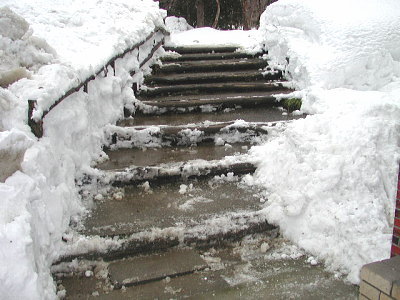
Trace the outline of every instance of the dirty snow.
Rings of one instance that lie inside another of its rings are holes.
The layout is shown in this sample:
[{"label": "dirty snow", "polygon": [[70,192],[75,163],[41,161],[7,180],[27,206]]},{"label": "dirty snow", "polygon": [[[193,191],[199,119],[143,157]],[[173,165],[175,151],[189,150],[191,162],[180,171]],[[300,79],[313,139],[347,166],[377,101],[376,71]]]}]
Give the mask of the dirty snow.
[{"label": "dirty snow", "polygon": [[400,116],[400,3],[395,0],[342,0],[331,2],[312,0],[281,0],[267,8],[261,18],[260,41],[268,50],[274,66],[285,70],[295,86],[301,90],[303,101],[302,111],[314,114],[305,119],[292,122],[283,134],[251,150],[252,154],[259,159],[257,172],[250,181],[265,188],[265,195],[268,199],[265,210],[269,221],[280,226],[282,234],[314,256],[316,260],[324,262],[327,268],[345,275],[353,283],[359,283],[359,271],[363,264],[389,257],[393,219],[395,193],[400,151],[399,144]]}]

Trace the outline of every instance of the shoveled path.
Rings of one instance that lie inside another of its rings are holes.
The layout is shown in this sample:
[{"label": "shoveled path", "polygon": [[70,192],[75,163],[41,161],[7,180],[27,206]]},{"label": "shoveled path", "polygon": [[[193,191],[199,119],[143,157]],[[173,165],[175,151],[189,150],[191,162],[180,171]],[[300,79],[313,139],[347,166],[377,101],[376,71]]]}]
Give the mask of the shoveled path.
[{"label": "shoveled path", "polygon": [[153,299],[208,298],[284,299],[291,298],[314,299],[346,299],[357,293],[356,289],[335,278],[313,260],[279,236],[278,230],[265,219],[265,198],[262,191],[246,183],[245,176],[255,171],[255,159],[246,153],[251,146],[265,141],[270,134],[278,135],[294,117],[283,116],[278,96],[290,93],[281,72],[269,68],[267,59],[238,52],[233,48],[186,48],[168,49],[181,53],[164,57],[162,66],[154,68],[153,74],[145,79],[146,85],[137,93],[138,100],[134,114],[126,110],[126,118],[106,128],[105,159],[79,183],[83,199],[90,209],[85,219],[72,225],[75,233],[65,236],[65,242],[73,249],[52,268],[61,294],[65,293],[68,299]]}]

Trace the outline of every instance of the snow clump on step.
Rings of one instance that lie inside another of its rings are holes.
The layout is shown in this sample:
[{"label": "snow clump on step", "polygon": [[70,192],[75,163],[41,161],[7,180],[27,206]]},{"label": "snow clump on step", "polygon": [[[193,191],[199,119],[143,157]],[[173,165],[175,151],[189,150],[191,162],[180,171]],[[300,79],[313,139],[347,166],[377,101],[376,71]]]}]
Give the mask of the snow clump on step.
[{"label": "snow clump on step", "polygon": [[187,23],[186,19],[181,17],[170,16],[165,19],[165,24],[168,31],[172,33],[181,32],[193,29],[193,27]]},{"label": "snow clump on step", "polygon": [[400,49],[400,3],[396,0],[342,0],[331,2],[316,0],[280,0],[267,8],[261,18],[262,43],[268,48],[272,65],[286,69],[288,75],[303,94],[302,111],[314,114],[304,119],[291,122],[283,134],[251,150],[253,156],[259,158],[258,167],[252,182],[265,188],[267,197],[266,208],[268,221],[279,225],[284,236],[313,255],[319,261],[324,262],[328,269],[344,274],[351,283],[359,283],[359,271],[363,264],[389,257],[393,220],[394,204],[400,149]]}]

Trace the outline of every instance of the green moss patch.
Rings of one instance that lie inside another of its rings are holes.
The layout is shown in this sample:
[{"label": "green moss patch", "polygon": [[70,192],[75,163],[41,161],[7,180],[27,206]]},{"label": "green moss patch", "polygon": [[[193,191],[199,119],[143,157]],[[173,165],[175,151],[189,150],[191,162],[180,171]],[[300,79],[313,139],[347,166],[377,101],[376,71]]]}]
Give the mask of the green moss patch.
[{"label": "green moss patch", "polygon": [[302,105],[302,99],[298,98],[289,98],[287,99],[282,99],[280,102],[283,107],[290,113],[296,110],[300,110],[300,109]]}]

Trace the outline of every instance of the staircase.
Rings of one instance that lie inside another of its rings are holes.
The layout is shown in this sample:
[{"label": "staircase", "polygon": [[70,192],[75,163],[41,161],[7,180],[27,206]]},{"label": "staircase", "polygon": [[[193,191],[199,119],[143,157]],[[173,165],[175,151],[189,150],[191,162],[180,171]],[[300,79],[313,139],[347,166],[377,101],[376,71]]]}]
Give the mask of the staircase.
[{"label": "staircase", "polygon": [[[195,297],[207,299],[216,295],[227,297],[240,287],[240,294],[257,295],[254,285],[244,286],[244,277],[259,274],[268,279],[268,268],[277,268],[291,272],[291,280],[296,277],[301,282],[302,273],[293,274],[293,268],[302,270],[305,261],[291,261],[284,265],[270,260],[266,268],[266,253],[271,248],[285,246],[286,241],[279,237],[277,229],[266,221],[263,210],[265,200],[261,191],[246,184],[245,176],[255,171],[255,160],[246,153],[252,145],[265,141],[269,134],[281,132],[289,120],[276,106],[281,106],[274,95],[289,93],[281,72],[268,68],[268,61],[260,57],[237,52],[235,48],[219,48],[169,48],[161,66],[155,67],[152,75],[146,78],[145,85],[137,94],[138,101],[133,115],[126,110],[126,118],[106,128],[107,142],[104,149],[108,159],[98,163],[95,171],[79,182],[83,199],[91,209],[84,221],[74,224],[74,231],[88,237],[77,243],[75,234],[64,237],[67,244],[73,239],[79,246],[53,266],[53,271],[61,296],[66,293],[67,299],[162,299]],[[268,294],[274,300],[284,295],[284,290],[276,285],[268,288]],[[321,269],[307,280],[317,280],[324,271]],[[331,285],[338,284],[333,279]]]}]

